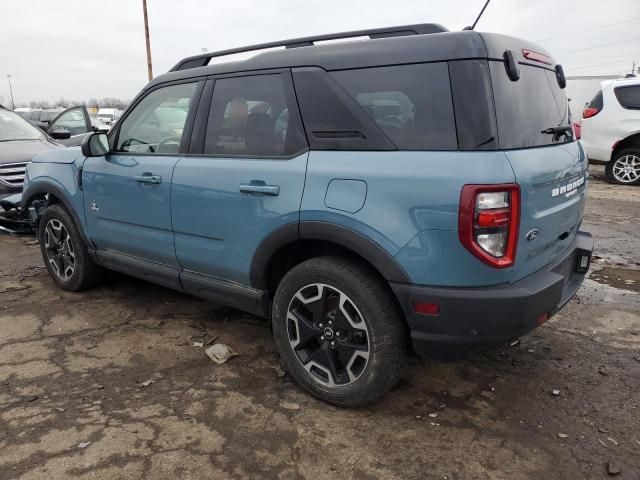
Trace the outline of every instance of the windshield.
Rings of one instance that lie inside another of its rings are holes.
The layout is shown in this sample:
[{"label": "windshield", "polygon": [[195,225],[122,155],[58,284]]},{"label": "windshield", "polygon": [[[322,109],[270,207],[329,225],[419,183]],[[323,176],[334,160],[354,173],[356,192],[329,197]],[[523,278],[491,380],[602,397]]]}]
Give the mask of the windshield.
[{"label": "windshield", "polygon": [[98,114],[97,116],[98,118],[111,119],[113,118],[113,115],[111,114]]},{"label": "windshield", "polygon": [[39,129],[31,124],[19,115],[11,111],[0,109],[0,142],[5,141],[30,140],[37,140],[42,138],[43,136]]}]

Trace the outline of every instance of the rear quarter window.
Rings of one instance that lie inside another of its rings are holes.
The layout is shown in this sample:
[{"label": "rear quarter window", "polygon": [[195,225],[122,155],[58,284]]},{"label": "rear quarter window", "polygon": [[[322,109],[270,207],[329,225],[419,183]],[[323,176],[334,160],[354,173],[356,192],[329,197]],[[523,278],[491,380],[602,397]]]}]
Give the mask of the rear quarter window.
[{"label": "rear quarter window", "polygon": [[614,88],[614,92],[617,99],[621,106],[626,109],[640,109],[640,85],[634,85],[632,86],[623,86]]},{"label": "rear quarter window", "polygon": [[448,67],[445,62],[434,63],[392,66],[336,71],[330,73],[334,78],[359,105],[393,143],[400,150],[454,150],[458,148]]},{"label": "rear quarter window", "polygon": [[588,104],[587,107],[590,108],[594,108],[600,111],[603,107],[603,96],[602,91],[598,91],[596,95],[593,98]]}]

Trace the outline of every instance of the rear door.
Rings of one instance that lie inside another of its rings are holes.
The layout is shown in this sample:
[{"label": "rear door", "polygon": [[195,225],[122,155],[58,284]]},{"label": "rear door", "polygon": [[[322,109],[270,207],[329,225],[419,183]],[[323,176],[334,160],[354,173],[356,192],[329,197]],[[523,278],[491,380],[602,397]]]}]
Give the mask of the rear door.
[{"label": "rear door", "polygon": [[[553,262],[569,248],[581,224],[586,194],[587,172],[587,160],[582,149],[571,134],[568,104],[565,93],[560,87],[554,71],[541,65],[520,64],[520,77],[516,82],[508,78],[504,62],[490,62],[500,146],[512,166],[522,197],[520,231],[516,261],[517,277],[521,278]],[[555,127],[568,127],[567,133],[553,133],[546,129]]]},{"label": "rear door", "polygon": [[[172,182],[171,205],[177,258],[185,271],[181,277],[186,290],[209,276],[248,285],[251,260],[260,242],[273,231],[284,225],[298,223],[308,155],[289,71],[257,75],[225,77],[209,80],[199,108],[190,149],[192,155],[180,159],[176,166]],[[213,90],[212,98],[206,94]]]}]

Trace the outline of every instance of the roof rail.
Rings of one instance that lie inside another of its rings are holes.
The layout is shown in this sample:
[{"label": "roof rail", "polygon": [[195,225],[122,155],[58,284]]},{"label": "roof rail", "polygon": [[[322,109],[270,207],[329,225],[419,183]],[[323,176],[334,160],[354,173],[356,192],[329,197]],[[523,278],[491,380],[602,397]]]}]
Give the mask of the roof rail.
[{"label": "roof rail", "polygon": [[270,42],[197,55],[185,58],[172,67],[170,72],[206,66],[212,58],[247,52],[255,51],[279,47],[284,47],[288,49],[309,46],[313,46],[315,42],[344,39],[367,36],[371,39],[448,32],[448,29],[439,24],[431,23],[427,23],[365,30],[361,30],[305,37],[298,38],[280,41]]}]

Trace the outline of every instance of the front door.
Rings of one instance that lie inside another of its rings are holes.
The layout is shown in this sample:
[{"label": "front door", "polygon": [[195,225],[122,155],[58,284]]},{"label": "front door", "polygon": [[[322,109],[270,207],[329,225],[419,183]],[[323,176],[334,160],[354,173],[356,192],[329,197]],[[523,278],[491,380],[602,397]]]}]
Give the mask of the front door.
[{"label": "front door", "polygon": [[[215,79],[210,112],[202,119],[207,125],[204,141],[193,153],[199,154],[180,159],[175,170],[172,186],[172,213],[177,257],[188,276],[189,272],[249,285],[249,271],[253,255],[261,241],[270,233],[283,225],[298,223],[308,155],[289,73],[279,73]],[[204,95],[200,105],[210,105]]]},{"label": "front door", "polygon": [[175,254],[172,228],[170,204],[171,183],[173,170],[180,157],[182,136],[192,99],[198,87],[196,82],[171,85],[154,89],[139,101],[129,112],[111,138],[112,151],[105,157],[87,158],[83,168],[83,181],[85,212],[89,235],[98,249],[116,252],[170,267],[179,267]]}]

